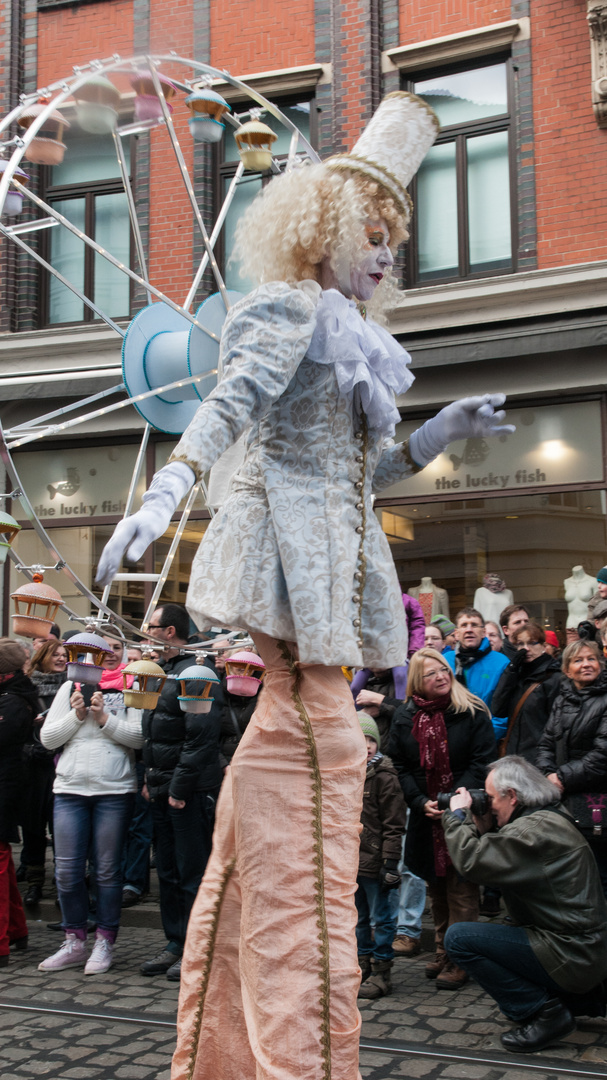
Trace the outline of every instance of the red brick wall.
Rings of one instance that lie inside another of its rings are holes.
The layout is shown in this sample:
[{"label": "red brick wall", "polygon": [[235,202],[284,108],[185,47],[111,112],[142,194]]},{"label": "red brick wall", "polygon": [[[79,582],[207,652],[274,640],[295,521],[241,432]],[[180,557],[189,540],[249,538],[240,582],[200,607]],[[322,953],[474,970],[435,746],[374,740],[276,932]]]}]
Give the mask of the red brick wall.
[{"label": "red brick wall", "polygon": [[532,52],[539,267],[546,267],[599,260],[607,257],[607,203],[604,184],[607,155],[607,130],[597,128],[591,102],[590,48],[585,0],[534,0],[532,7]]},{"label": "red brick wall", "polygon": [[116,52],[128,57],[132,52],[132,0],[113,0],[113,1],[53,10],[39,10],[38,15],[38,86],[42,87],[72,73],[72,66],[86,63],[94,59],[104,59]]},{"label": "red brick wall", "polygon": [[234,75],[299,66],[314,63],[314,0],[241,0],[215,0],[211,4],[211,64],[220,68],[226,68]]},{"label": "red brick wall", "polygon": [[[151,147],[150,197],[150,240],[149,269],[151,282],[178,302],[182,304],[191,283],[193,212],[166,132],[163,127],[152,132]],[[164,54],[173,49],[179,56],[191,57],[193,32],[192,10],[190,0],[151,0],[150,8],[151,50]],[[173,102],[174,108],[173,119],[177,136],[191,176],[193,160],[193,145],[187,122],[189,115],[182,93],[178,93]],[[184,66],[176,66],[172,72],[176,78],[185,78],[192,73]],[[170,65],[166,65],[166,73],[171,76]]]},{"label": "red brick wall", "polygon": [[466,30],[507,21],[512,18],[510,0],[400,0],[400,45],[410,44],[428,39],[462,32]]}]

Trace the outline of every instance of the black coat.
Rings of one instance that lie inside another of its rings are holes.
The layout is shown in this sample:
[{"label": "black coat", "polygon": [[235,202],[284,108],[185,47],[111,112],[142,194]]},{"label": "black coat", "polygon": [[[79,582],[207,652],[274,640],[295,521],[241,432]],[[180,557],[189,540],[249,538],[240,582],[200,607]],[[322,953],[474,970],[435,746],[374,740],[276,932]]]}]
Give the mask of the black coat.
[{"label": "black coat", "polygon": [[363,795],[363,804],[361,817],[362,829],[360,841],[359,866],[359,876],[376,878],[385,860],[392,860],[397,864],[401,856],[402,839],[406,825],[406,808],[396,772],[389,758],[383,756],[379,760],[368,764]]},{"label": "black coat", "polygon": [[29,678],[21,671],[17,671],[13,677],[0,685],[0,841],[7,843],[14,841],[17,822],[19,815],[19,806],[23,788],[23,747],[31,735],[34,718],[38,711],[38,698],[34,687]]},{"label": "black coat", "polygon": [[559,662],[546,652],[536,659],[519,667],[516,661],[504,670],[491,701],[492,715],[511,718],[520,699],[532,684],[541,683],[529,695],[520,709],[512,728],[506,751],[508,755],[520,755],[533,764],[536,756],[538,744],[548,719],[561,682],[561,670]]},{"label": "black coat", "polygon": [[560,690],[539,744],[535,764],[545,774],[556,773],[564,788],[565,804],[567,796],[577,793],[607,792],[607,672],[602,672],[596,682],[579,691],[568,677],[562,676]]},{"label": "black coat", "polygon": [[[411,810],[405,848],[405,863],[414,874],[427,880],[435,879],[431,820],[424,815],[424,807],[429,798],[425,772],[420,763],[419,745],[413,734],[413,719],[418,709],[411,698],[395,711],[387,751],[397,770],[406,802]],[[495,757],[496,749],[493,728],[489,715],[481,708],[460,713],[448,709],[445,714],[449,756],[454,782],[453,787],[484,788],[486,767]]]},{"label": "black coat", "polygon": [[[196,791],[216,791],[219,787],[223,776],[219,756],[219,744],[223,696],[220,685],[212,689],[213,705],[206,715],[182,712],[178,698],[182,688],[179,682],[167,679],[155,710],[144,710],[142,726],[145,739],[143,754],[147,787],[151,799],[168,795],[185,802]],[[168,675],[175,675],[195,663],[192,655],[175,657],[160,663]],[[212,668],[212,664],[207,660],[204,665]]]},{"label": "black coat", "polygon": [[221,719],[220,747],[224,760],[223,764],[229,764],[259,701],[259,692],[254,698],[232,694],[226,690],[225,675],[222,681],[223,701]]}]

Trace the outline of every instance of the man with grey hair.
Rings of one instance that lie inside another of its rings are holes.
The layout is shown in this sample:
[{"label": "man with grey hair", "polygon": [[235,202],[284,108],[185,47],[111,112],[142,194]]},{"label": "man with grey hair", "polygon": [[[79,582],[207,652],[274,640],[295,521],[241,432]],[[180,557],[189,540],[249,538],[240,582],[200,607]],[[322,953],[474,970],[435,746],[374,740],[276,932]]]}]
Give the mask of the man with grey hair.
[{"label": "man with grey hair", "polygon": [[593,854],[570,814],[560,806],[559,790],[525,759],[512,755],[491,763],[485,786],[491,808],[482,819],[471,813],[471,793],[460,787],[442,821],[448,849],[455,868],[466,880],[500,889],[513,922],[509,925],[458,922],[448,929],[444,944],[451,960],[469,973],[495,1000],[516,1027],[501,1036],[502,1044],[511,1052],[526,1053],[541,1050],[575,1029],[574,1015],[605,1016],[605,995],[602,980],[607,979],[607,908]]}]

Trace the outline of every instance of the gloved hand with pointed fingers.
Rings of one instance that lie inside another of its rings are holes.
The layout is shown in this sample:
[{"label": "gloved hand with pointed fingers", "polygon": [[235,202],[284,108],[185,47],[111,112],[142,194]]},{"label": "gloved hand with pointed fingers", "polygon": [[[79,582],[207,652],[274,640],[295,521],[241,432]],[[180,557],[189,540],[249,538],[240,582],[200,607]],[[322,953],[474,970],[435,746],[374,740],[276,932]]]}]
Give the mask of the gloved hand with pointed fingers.
[{"label": "gloved hand with pointed fingers", "polygon": [[504,410],[494,411],[506,401],[504,394],[486,394],[484,395],[461,399],[447,406],[412,434],[409,441],[409,451],[416,464],[423,467],[444,451],[451,442],[472,437],[487,437],[512,433],[516,430],[514,426],[500,423],[506,418]]}]

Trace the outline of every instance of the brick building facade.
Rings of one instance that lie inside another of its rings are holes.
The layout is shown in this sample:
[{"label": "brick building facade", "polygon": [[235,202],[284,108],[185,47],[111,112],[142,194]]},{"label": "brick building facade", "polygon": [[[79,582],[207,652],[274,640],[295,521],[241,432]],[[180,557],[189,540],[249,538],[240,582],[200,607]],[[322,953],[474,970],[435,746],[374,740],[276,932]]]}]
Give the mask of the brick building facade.
[{"label": "brick building facade", "polygon": [[[403,432],[448,400],[474,391],[501,390],[509,394],[521,436],[501,448],[465,447],[439,461],[416,486],[396,490],[378,502],[404,589],[427,577],[448,590],[454,606],[471,601],[486,569],[503,573],[515,595],[549,625],[564,631],[568,613],[562,583],[572,565],[582,564],[591,574],[607,561],[605,510],[605,347],[607,340],[607,207],[602,183],[607,139],[607,4],[599,0],[290,0],[174,0],[169,6],[156,0],[0,0],[0,115],[8,113],[21,94],[40,89],[96,58],[154,52],[192,57],[248,81],[281,107],[308,109],[311,140],[321,156],[350,147],[386,91],[413,89],[440,111],[442,132],[412,191],[416,209],[411,239],[402,259],[404,297],[392,317],[392,330],[412,353],[416,382],[402,404]],[[45,275],[2,240],[3,273],[0,282],[0,415],[8,426],[117,384],[121,358],[115,335],[94,318],[62,318],[68,308],[54,307]],[[131,179],[151,281],[182,303],[203,249],[186,193],[175,188],[159,132],[139,139],[131,160]],[[22,453],[26,475],[54,449],[49,485],[84,446],[105,468],[115,445],[136,447],[143,422],[129,409]],[[175,113],[176,129],[207,225],[217,210],[217,188],[230,176],[228,154],[189,140],[185,111]],[[65,503],[70,528],[49,510],[49,532],[58,527],[67,550],[85,550],[81,565],[86,571],[116,519],[120,496],[107,512],[84,515]],[[193,519],[171,587],[174,598],[182,597],[190,556],[207,516],[201,509]],[[32,189],[70,199],[74,192],[33,168]],[[157,434],[148,448],[148,475],[161,460],[171,438]],[[115,601],[135,617],[144,599],[126,585]],[[130,290],[128,317],[147,301],[141,288]],[[207,273],[196,295],[199,300],[215,287]],[[217,249],[225,266],[229,245],[223,237]],[[98,191],[112,196],[111,184]]]}]

